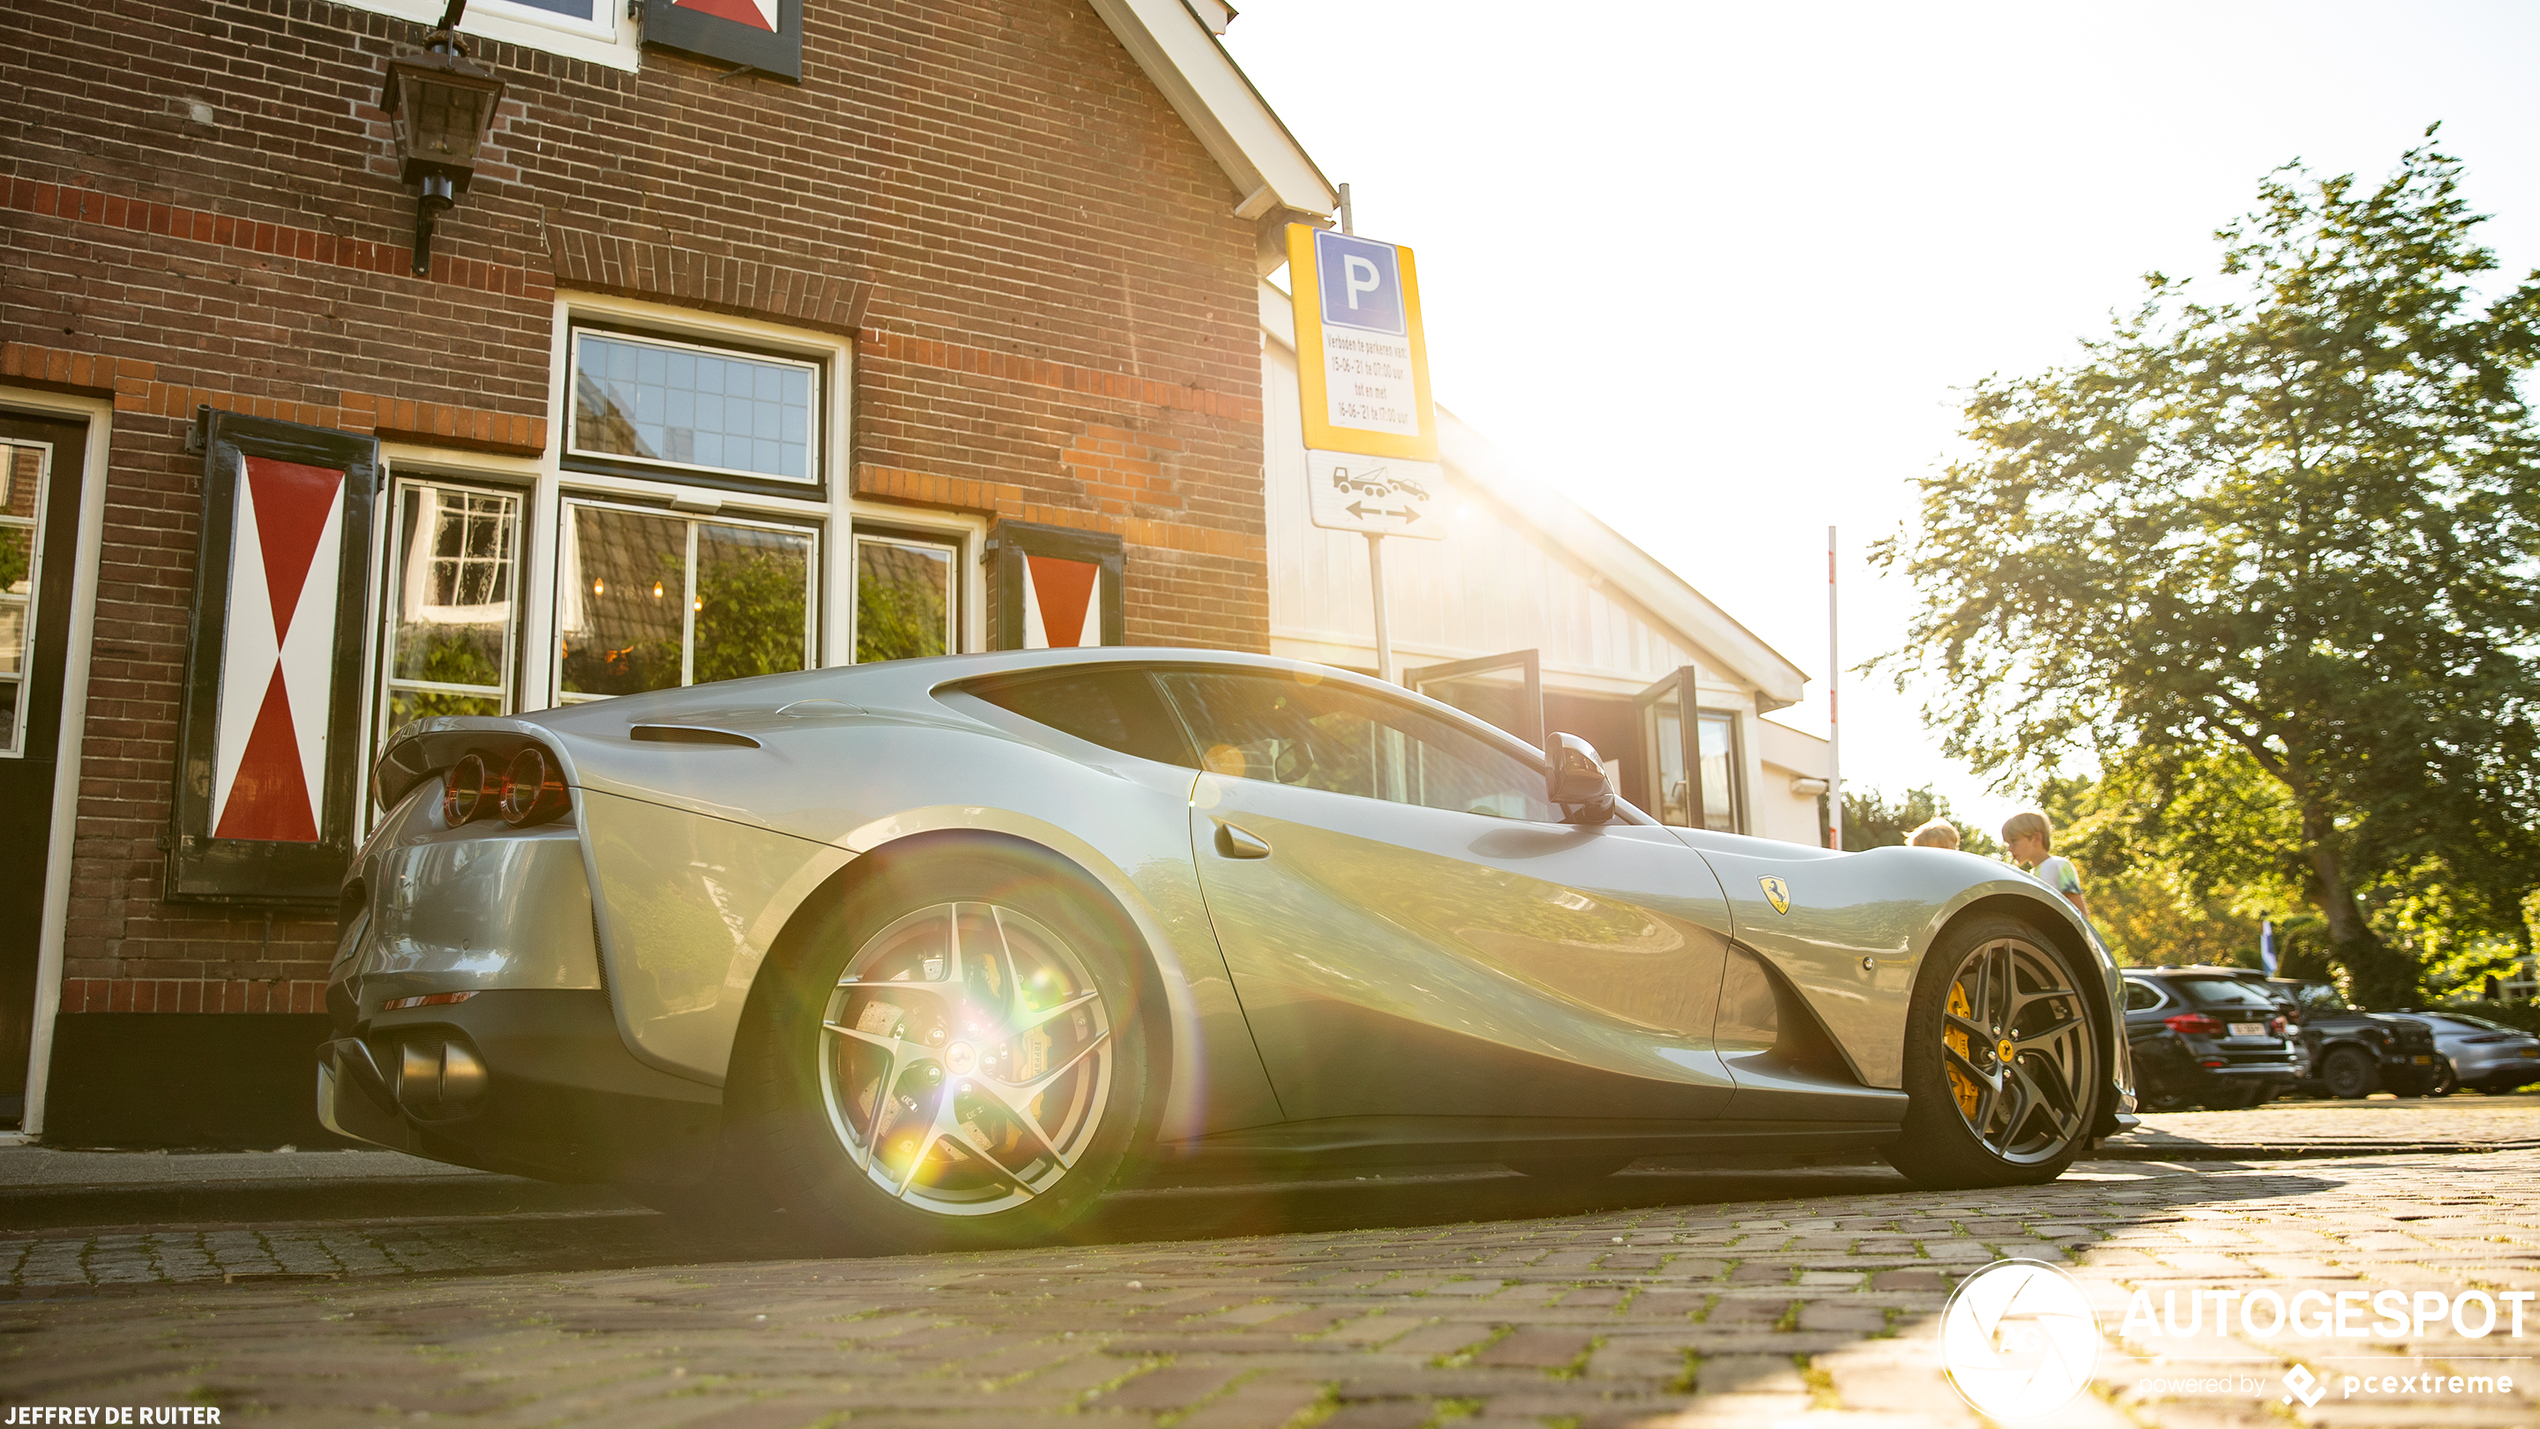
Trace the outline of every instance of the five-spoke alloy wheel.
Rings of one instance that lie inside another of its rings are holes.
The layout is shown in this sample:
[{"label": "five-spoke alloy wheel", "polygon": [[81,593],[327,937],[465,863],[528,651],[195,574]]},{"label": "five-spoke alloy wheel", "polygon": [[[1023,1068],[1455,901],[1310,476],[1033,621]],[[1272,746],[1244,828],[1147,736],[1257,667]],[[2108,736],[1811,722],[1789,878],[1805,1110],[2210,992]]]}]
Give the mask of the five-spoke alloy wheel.
[{"label": "five-spoke alloy wheel", "polygon": [[808,1231],[859,1248],[890,1250],[1007,1243],[1045,1237],[1084,1212],[1118,1175],[1145,1113],[1148,1079],[1142,989],[1132,935],[1097,890],[1029,860],[965,852],[911,859],[857,885],[790,954],[795,965],[752,1006],[741,1104],[749,1124],[744,1164],[766,1176],[765,1196]]},{"label": "five-spoke alloy wheel", "polygon": [[1954,930],[1927,956],[1908,1018],[1905,1068],[1910,1107],[1902,1137],[1884,1153],[1891,1164],[1922,1184],[1950,1187],[2052,1180],[2089,1144],[2103,1086],[2101,1036],[2092,1019],[2093,1003],[2066,955],[2024,921],[1992,917]]},{"label": "five-spoke alloy wheel", "polygon": [[940,1215],[983,1216],[1028,1203],[1063,1179],[1094,1142],[1102,1125],[1114,1059],[1110,1018],[1094,978],[1064,939],[1019,910],[984,902],[946,902],[909,913],[869,939],[844,968],[816,1031],[822,1099],[831,1133],[875,1187]]}]

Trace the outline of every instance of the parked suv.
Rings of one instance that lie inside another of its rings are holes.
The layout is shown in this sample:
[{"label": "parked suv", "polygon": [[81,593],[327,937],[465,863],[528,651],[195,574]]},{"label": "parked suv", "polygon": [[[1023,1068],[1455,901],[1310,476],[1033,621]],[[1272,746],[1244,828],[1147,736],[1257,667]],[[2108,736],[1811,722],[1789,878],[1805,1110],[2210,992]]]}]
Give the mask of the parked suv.
[{"label": "parked suv", "polygon": [[2306,1067],[2295,1090],[2342,1099],[2361,1098],[2383,1089],[2403,1098],[2439,1094],[2448,1090],[2445,1064],[2439,1058],[2434,1035],[2424,1023],[2403,1016],[2356,1011],[2332,983],[2275,977],[2250,969],[2215,969],[2266,990],[2295,1021]]},{"label": "parked suv", "polygon": [[2146,1106],[2155,1109],[2195,1106],[2231,1109],[2253,1106],[2293,1087],[2302,1070],[2287,1015],[2270,994],[2223,969],[2186,968],[2125,968],[2127,1033],[2140,1094]]}]

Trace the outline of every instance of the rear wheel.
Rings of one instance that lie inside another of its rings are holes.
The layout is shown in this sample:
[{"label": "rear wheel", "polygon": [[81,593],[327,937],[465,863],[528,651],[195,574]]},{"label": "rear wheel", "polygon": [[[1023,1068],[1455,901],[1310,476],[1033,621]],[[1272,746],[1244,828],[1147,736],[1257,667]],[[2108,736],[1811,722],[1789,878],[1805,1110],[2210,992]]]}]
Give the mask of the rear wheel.
[{"label": "rear wheel", "polygon": [[2379,1069],[2374,1059],[2360,1048],[2346,1046],[2333,1049],[2321,1064],[2320,1079],[2329,1096],[2339,1099],[2358,1099],[2369,1096],[2380,1087]]},{"label": "rear wheel", "polygon": [[1881,1153],[1898,1170],[1927,1188],[1955,1188],[2042,1182],[2056,1178],[2087,1145],[2102,1085],[2100,1044],[2081,985],[2065,956],[2024,920],[1985,918],[1955,930],[1924,960],[1907,1020],[1905,1077],[1910,1104],[1900,1138]]},{"label": "rear wheel", "polygon": [[1146,1111],[1148,1060],[1130,939],[1092,894],[1019,861],[969,854],[911,860],[856,888],[753,1010],[744,1118],[748,1157],[791,1222],[860,1250],[1003,1244],[1043,1237],[1082,1215],[1117,1176]]},{"label": "rear wheel", "polygon": [[2200,1100],[2209,1109],[2228,1110],[2248,1109],[2257,1105],[2266,1089],[2251,1081],[2226,1082]]},{"label": "rear wheel", "polygon": [[2461,1084],[2456,1068],[2448,1059],[2438,1058],[2436,1068],[2437,1076],[2428,1094],[2436,1096],[2447,1096],[2459,1091]]}]

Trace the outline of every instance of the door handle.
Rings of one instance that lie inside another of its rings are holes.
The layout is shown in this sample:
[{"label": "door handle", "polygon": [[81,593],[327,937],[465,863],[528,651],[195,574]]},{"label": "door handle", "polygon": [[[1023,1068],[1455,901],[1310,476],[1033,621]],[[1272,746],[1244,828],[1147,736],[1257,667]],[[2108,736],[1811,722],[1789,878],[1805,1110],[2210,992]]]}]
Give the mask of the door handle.
[{"label": "door handle", "polygon": [[1234,825],[1220,820],[1217,824],[1214,842],[1217,853],[1222,857],[1233,859],[1259,859],[1268,857],[1272,850],[1268,843]]}]

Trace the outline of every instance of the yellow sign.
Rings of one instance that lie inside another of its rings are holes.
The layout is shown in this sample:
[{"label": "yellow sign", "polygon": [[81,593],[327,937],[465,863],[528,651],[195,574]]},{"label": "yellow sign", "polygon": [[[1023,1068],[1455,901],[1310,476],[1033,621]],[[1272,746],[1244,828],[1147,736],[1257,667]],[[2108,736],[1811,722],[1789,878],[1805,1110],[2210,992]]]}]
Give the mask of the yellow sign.
[{"label": "yellow sign", "polygon": [[1778,914],[1787,914],[1790,906],[1788,884],[1779,877],[1765,876],[1759,878],[1759,883],[1767,900]]},{"label": "yellow sign", "polygon": [[1311,451],[1391,458],[1406,462],[1435,463],[1439,458],[1436,415],[1431,397],[1415,265],[1410,248],[1304,225],[1288,228],[1289,267],[1297,345],[1304,445]]}]

